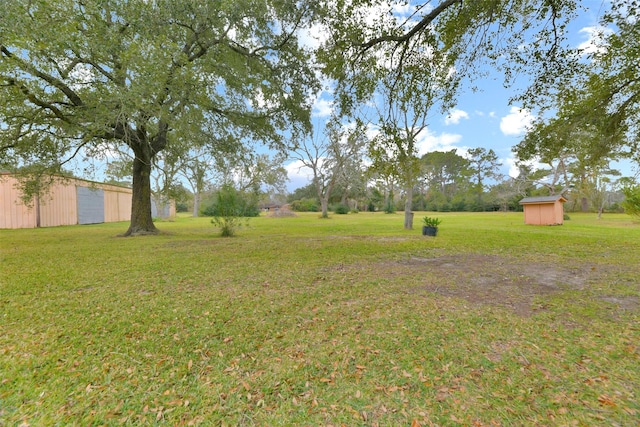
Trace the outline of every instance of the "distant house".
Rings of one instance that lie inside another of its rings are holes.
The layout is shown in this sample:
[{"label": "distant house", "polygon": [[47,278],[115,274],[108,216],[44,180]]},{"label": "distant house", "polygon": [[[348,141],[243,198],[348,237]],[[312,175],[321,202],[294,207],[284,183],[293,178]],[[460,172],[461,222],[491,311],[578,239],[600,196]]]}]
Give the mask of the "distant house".
[{"label": "distant house", "polygon": [[[0,173],[0,229],[30,228],[123,221],[131,220],[132,192],[131,188],[72,178],[61,177],[55,178],[48,190],[47,194],[36,198],[28,205],[23,202],[17,179],[9,173]],[[173,202],[165,206],[158,207],[152,206],[153,216],[175,216],[175,205]]]},{"label": "distant house", "polygon": [[562,225],[564,221],[564,214],[563,205],[567,200],[561,195],[550,196],[530,197],[522,199],[519,203],[523,206],[524,214],[525,224],[536,225]]},{"label": "distant house", "polygon": [[272,203],[263,203],[259,205],[259,209],[264,212],[271,212],[279,210],[282,206],[280,204]]}]

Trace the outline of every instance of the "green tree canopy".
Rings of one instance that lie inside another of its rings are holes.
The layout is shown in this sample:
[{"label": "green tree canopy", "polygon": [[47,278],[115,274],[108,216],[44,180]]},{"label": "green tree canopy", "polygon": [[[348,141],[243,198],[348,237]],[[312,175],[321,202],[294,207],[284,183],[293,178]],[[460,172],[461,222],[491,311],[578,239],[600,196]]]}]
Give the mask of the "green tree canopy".
[{"label": "green tree canopy", "polygon": [[547,163],[554,159],[575,158],[586,168],[603,167],[610,159],[631,156],[640,161],[638,146],[640,139],[640,129],[638,118],[640,111],[640,71],[638,65],[640,61],[640,14],[636,0],[623,0],[611,3],[611,9],[604,14],[601,23],[600,41],[583,52],[584,59],[573,68],[570,85],[563,81],[544,92],[551,95],[545,98],[541,94],[540,105],[554,113],[551,117],[542,117],[514,149],[520,160],[540,159]]},{"label": "green tree canopy", "polygon": [[444,195],[448,200],[452,197],[454,193],[469,186],[469,181],[471,174],[469,167],[469,160],[457,154],[456,149],[445,152],[436,151],[430,152],[422,156],[422,174],[431,192],[438,192]]},{"label": "green tree canopy", "polygon": [[308,89],[315,87],[316,79],[310,67],[309,54],[298,44],[297,33],[313,15],[314,1],[281,0],[277,1],[231,0],[212,1],[180,0],[110,0],[91,2],[73,0],[35,1],[5,0],[0,16],[0,166],[11,169],[37,162],[54,172],[72,158],[106,156],[110,150],[123,149],[133,156],[133,202],[131,222],[127,235],[157,232],[151,218],[150,172],[156,156],[207,125],[214,129],[218,141],[236,141],[250,138],[265,141],[275,148],[284,146],[283,129],[290,133],[309,131]]},{"label": "green tree canopy", "polygon": [[[466,79],[483,75],[482,62],[501,68],[508,83],[518,74],[525,73],[533,77],[535,89],[528,93],[529,98],[563,75],[557,71],[569,69],[575,59],[565,47],[565,28],[575,13],[577,0],[488,0],[478,1],[446,0],[413,2],[409,5],[393,0],[344,0],[335,2],[327,1],[327,27],[330,34],[319,56],[327,74],[336,80],[340,109],[350,112],[375,91],[378,78],[376,74],[381,60],[392,65],[392,70],[400,80],[405,73],[405,66],[424,65],[443,59],[454,67],[452,71]],[[410,14],[400,15],[396,11],[408,9]],[[429,55],[435,55],[432,62]]]},{"label": "green tree canopy", "polygon": [[549,80],[553,71],[571,60],[564,48],[564,30],[575,10],[576,2],[572,0],[491,0],[475,1],[449,0],[406,2],[391,0],[346,0],[335,2],[327,1],[327,27],[330,34],[318,57],[324,66],[324,72],[335,80],[339,111],[345,114],[359,114],[361,105],[372,101],[378,105],[380,134],[370,153],[375,171],[383,175],[394,176],[401,184],[407,197],[405,208],[405,228],[411,228],[411,196],[419,171],[417,137],[428,125],[428,114],[454,107],[464,79],[468,81],[483,74],[484,64],[500,67],[509,82],[514,74],[522,72],[532,75],[540,85]]}]

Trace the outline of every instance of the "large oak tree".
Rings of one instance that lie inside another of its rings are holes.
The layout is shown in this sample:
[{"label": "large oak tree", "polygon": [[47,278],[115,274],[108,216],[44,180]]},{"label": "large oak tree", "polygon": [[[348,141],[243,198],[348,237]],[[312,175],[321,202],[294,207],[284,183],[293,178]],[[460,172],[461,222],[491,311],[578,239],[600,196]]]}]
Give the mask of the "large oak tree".
[{"label": "large oak tree", "polygon": [[13,169],[35,164],[53,173],[72,158],[105,156],[116,148],[126,150],[133,155],[133,197],[131,221],[127,235],[157,233],[151,217],[150,172],[156,156],[206,125],[215,129],[219,140],[260,139],[277,148],[284,144],[284,135],[308,130],[309,114],[307,90],[315,85],[315,76],[309,66],[308,55],[298,43],[297,34],[313,15],[314,2],[287,0],[272,1],[236,0],[199,1],[195,0],[55,0],[5,0],[0,15],[0,167]]}]

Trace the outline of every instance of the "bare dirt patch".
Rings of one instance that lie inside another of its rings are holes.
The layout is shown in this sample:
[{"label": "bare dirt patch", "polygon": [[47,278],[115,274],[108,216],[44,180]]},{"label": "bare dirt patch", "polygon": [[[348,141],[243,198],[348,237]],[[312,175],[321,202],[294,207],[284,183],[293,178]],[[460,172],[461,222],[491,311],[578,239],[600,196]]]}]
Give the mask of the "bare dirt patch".
[{"label": "bare dirt patch", "polygon": [[[448,297],[461,298],[472,304],[483,304],[507,307],[522,316],[529,316],[536,311],[544,310],[545,306],[537,297],[557,293],[568,290],[582,290],[587,289],[611,273],[605,267],[556,265],[550,262],[531,262],[508,256],[469,254],[462,254],[428,258],[413,257],[407,260],[386,263],[378,269],[382,275],[398,279],[402,276],[410,275],[419,278],[420,285],[409,289],[410,293],[431,292]],[[640,303],[636,297],[608,297],[604,296],[600,299],[616,305],[621,309],[634,311],[640,309]]]},{"label": "bare dirt patch", "polygon": [[603,296],[599,298],[606,302],[613,304],[622,310],[631,311],[640,311],[640,297],[630,296],[621,297],[613,296]]}]

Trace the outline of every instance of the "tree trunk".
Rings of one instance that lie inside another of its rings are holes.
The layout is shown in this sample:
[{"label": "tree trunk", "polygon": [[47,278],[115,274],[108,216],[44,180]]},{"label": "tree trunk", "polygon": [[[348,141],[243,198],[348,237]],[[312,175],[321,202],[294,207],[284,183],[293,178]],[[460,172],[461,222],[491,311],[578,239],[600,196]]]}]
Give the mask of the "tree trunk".
[{"label": "tree trunk", "polygon": [[328,218],[328,203],[331,193],[333,185],[333,182],[329,182],[325,188],[323,193],[323,188],[321,184],[317,180],[316,186],[318,197],[321,203],[321,218]]},{"label": "tree trunk", "polygon": [[199,192],[195,192],[194,196],[193,217],[198,217],[199,215],[200,201],[200,197],[201,197]]},{"label": "tree trunk", "polygon": [[411,210],[412,206],[413,191],[413,187],[409,186],[406,189],[406,197],[404,213],[405,213],[404,224],[404,229],[409,230],[413,229],[413,218],[414,214]]},{"label": "tree trunk", "polygon": [[581,211],[584,212],[588,212],[589,210],[589,203],[587,197],[582,197],[581,200]]},{"label": "tree trunk", "polygon": [[321,198],[321,217],[324,218],[328,218],[328,198],[322,197]]},{"label": "tree trunk", "polygon": [[605,203],[604,196],[603,199],[601,203],[599,204],[598,211],[597,219],[599,220],[601,219],[604,208]]},{"label": "tree trunk", "polygon": [[124,236],[128,236],[152,234],[157,234],[158,230],[153,223],[151,209],[151,167],[152,161],[151,150],[149,146],[134,150],[135,157],[133,163],[132,209],[131,214],[130,226]]}]

